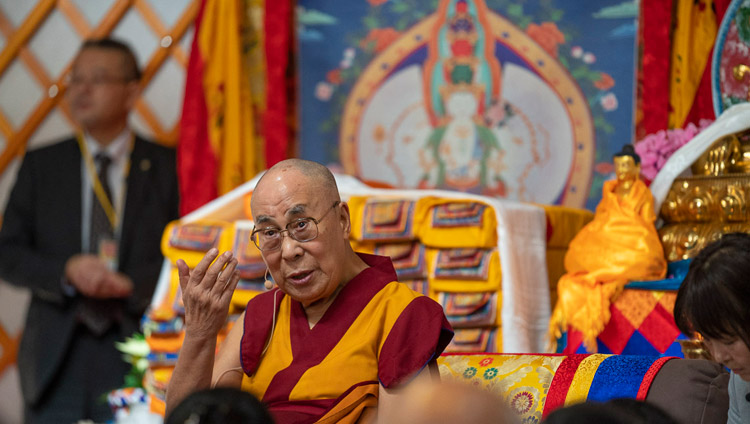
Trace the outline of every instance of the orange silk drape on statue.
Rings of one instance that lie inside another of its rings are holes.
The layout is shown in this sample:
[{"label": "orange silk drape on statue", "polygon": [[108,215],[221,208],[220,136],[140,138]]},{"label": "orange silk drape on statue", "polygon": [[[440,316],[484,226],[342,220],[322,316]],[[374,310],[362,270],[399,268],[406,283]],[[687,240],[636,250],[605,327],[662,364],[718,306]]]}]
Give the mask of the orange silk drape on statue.
[{"label": "orange silk drape on statue", "polygon": [[605,181],[602,199],[597,208],[594,219],[581,230],[571,242],[565,258],[566,273],[557,284],[558,301],[552,316],[550,328],[552,334],[556,339],[569,325],[583,333],[585,346],[590,351],[596,351],[596,338],[608,322],[610,317],[609,307],[611,302],[628,281],[658,279],[664,278],[667,266],[658,234],[654,226],[655,215],[652,195],[644,183],[638,179],[621,201],[614,192],[617,180]]}]

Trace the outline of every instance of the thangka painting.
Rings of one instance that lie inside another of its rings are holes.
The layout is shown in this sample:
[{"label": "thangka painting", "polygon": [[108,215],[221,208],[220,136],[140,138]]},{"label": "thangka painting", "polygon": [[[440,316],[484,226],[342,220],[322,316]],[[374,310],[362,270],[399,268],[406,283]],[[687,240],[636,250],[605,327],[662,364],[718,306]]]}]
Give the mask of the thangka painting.
[{"label": "thangka painting", "polygon": [[718,32],[712,63],[712,88],[714,109],[717,116],[732,105],[750,101],[750,62],[748,58],[750,51],[750,0],[733,0],[727,9]]},{"label": "thangka painting", "polygon": [[448,189],[531,202],[594,208],[600,199],[602,182],[613,177],[610,158],[626,143],[632,142],[636,26],[638,13],[635,1],[473,0],[298,0],[297,21],[299,85],[300,155],[368,181],[395,187]]}]

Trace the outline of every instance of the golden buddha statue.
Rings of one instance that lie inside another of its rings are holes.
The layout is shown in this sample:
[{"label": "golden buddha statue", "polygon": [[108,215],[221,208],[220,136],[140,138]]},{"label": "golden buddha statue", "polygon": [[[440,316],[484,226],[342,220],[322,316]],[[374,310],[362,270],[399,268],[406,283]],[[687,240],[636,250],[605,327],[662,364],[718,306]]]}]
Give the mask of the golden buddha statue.
[{"label": "golden buddha statue", "polygon": [[640,179],[640,159],[631,145],[627,145],[613,157],[616,179],[604,183],[601,201],[597,207],[593,220],[583,228],[570,243],[565,259],[566,274],[561,277],[557,286],[558,300],[552,315],[550,329],[552,339],[556,340],[569,326],[582,333],[584,345],[589,352],[596,352],[596,338],[610,319],[610,303],[622,290],[627,282],[635,280],[663,279],[666,272],[666,265],[659,237],[654,224],[656,217],[653,197],[649,189]]},{"label": "golden buddha statue", "polygon": [[741,132],[727,135],[720,138],[715,142],[711,146],[691,167],[692,175],[718,176],[730,174],[743,173],[750,173],[750,128]]},{"label": "golden buddha statue", "polygon": [[738,132],[722,136],[714,142],[691,166],[692,176],[675,179],[661,209],[661,214],[664,224],[659,231],[666,257],[670,262],[694,257],[704,246],[727,232],[737,231],[750,232],[750,221],[747,208],[747,197],[750,192],[750,128]]}]

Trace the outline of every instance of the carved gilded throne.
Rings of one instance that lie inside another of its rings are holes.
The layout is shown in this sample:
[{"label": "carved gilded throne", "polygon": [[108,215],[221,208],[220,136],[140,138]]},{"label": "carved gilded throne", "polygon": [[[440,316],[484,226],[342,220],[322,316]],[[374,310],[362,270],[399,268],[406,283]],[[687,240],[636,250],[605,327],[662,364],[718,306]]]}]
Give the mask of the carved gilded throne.
[{"label": "carved gilded throne", "polygon": [[750,215],[748,215],[748,199],[750,195],[750,128],[740,132],[722,137],[712,144],[710,148],[693,163],[691,168],[693,176],[675,179],[660,211],[664,224],[659,231],[667,260],[671,262],[694,257],[705,245],[730,232],[750,232]]}]

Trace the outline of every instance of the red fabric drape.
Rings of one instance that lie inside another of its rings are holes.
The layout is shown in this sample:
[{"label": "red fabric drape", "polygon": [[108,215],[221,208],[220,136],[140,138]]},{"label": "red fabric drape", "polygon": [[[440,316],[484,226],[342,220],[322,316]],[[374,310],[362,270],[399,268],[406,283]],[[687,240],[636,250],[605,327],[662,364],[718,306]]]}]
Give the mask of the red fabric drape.
[{"label": "red fabric drape", "polygon": [[670,39],[673,4],[672,0],[652,0],[647,2],[641,2],[643,44],[642,69],[643,74],[642,111],[642,117],[641,126],[645,134],[650,134],[667,128],[669,105],[669,92],[671,45]]},{"label": "red fabric drape", "polygon": [[263,119],[266,159],[267,167],[271,167],[276,163],[287,158],[287,153],[289,146],[289,130],[287,119],[290,110],[289,99],[287,95],[287,71],[289,64],[289,55],[291,51],[291,35],[292,13],[291,0],[267,0],[265,4],[264,25],[267,82],[266,91],[266,108]]},{"label": "red fabric drape", "polygon": [[211,148],[208,133],[208,117],[203,87],[203,71],[205,63],[198,46],[198,37],[206,2],[203,0],[196,18],[194,36],[191,49],[186,76],[186,84],[180,126],[180,134],[177,149],[177,170],[180,187],[180,212],[182,216],[194,210],[217,197],[217,188],[216,183],[218,163],[214,153]]},{"label": "red fabric drape", "polygon": [[[711,81],[711,74],[713,51],[712,52],[709,61],[705,69],[697,92],[693,104],[685,122],[697,124],[701,119],[716,119],[713,104]],[[717,27],[719,27],[729,5],[732,0],[714,0],[715,13],[717,22]]]}]

